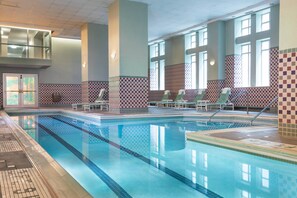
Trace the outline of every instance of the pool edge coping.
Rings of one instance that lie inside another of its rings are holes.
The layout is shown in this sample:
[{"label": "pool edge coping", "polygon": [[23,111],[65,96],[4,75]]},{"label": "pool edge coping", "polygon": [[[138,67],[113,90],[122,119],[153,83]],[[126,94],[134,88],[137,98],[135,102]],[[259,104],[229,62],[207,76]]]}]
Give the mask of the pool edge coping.
[{"label": "pool edge coping", "polygon": [[[250,144],[245,142],[240,141],[221,138],[207,135],[215,131],[209,131],[200,134],[196,133],[195,132],[186,134],[186,136],[187,140],[195,142],[202,143],[219,147],[233,150],[262,157],[266,158],[280,161],[297,165],[297,153],[295,152],[290,152],[282,150],[275,148],[259,146],[254,144]],[[237,128],[232,128],[235,129]]]},{"label": "pool edge coping", "polygon": [[46,187],[53,194],[57,197],[71,197],[69,198],[78,197],[82,198],[93,197],[62,167],[55,159],[54,159],[32,138],[16,123],[11,119],[7,112],[1,110],[0,114],[9,129],[17,139],[26,155],[35,169],[37,170],[38,174]]}]

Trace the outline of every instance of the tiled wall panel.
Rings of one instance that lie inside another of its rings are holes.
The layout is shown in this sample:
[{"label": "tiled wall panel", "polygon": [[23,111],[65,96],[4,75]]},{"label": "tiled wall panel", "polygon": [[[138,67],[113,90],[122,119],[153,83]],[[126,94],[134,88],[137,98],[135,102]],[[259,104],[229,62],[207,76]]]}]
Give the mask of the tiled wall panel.
[{"label": "tiled wall panel", "polygon": [[[81,91],[82,89],[80,84],[50,84],[40,83],[39,86],[39,104],[40,106],[47,105],[63,105],[75,103],[80,103],[81,101]],[[60,93],[61,97],[61,101],[59,102],[53,102],[52,99],[52,93]]]},{"label": "tiled wall panel", "polygon": [[207,82],[207,88],[206,92],[207,96],[207,100],[210,100],[210,102],[216,102],[220,95],[221,91],[224,87],[224,82],[225,84],[224,80],[210,80],[208,81]]},{"label": "tiled wall panel", "polygon": [[110,78],[109,92],[110,92],[109,96],[110,98],[109,103],[110,101],[110,107],[111,111],[117,111],[124,112],[125,110],[134,111],[143,110],[147,109],[148,95],[148,78],[142,77],[113,77],[115,78]]},{"label": "tiled wall panel", "polygon": [[185,87],[185,64],[175,64],[177,65],[173,65],[167,66],[165,68],[165,89],[171,91],[171,97],[174,98],[175,98],[179,89],[184,89]]},{"label": "tiled wall panel", "polygon": [[279,95],[278,108],[279,132],[284,136],[297,138],[297,134],[297,94],[297,65],[297,49],[282,51],[279,55],[279,90],[278,97]]},{"label": "tiled wall panel", "polygon": [[[240,58],[238,55],[234,55],[226,56],[225,61],[225,87],[229,87],[232,89],[232,93],[230,99],[235,97],[243,91],[247,91],[249,95],[249,106],[253,107],[262,108],[266,106],[277,94],[278,88],[278,48],[270,48],[270,86],[266,87],[236,87],[239,83],[242,75],[240,69]],[[246,95],[243,95],[234,101],[235,106],[246,106],[248,103]],[[276,107],[278,102],[275,102],[271,107]]]},{"label": "tiled wall panel", "polygon": [[98,97],[99,93],[102,88],[106,89],[106,92],[103,99],[108,100],[108,95],[109,85],[108,81],[85,81],[83,82],[82,83],[82,101],[87,103],[90,102],[94,102]]}]

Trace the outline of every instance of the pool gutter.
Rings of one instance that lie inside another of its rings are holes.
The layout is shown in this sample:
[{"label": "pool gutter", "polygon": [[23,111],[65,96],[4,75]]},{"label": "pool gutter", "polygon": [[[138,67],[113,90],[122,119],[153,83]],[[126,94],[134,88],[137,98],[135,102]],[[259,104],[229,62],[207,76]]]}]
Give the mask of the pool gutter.
[{"label": "pool gutter", "polygon": [[41,179],[46,187],[52,195],[52,197],[66,197],[73,198],[77,197],[82,198],[87,198],[92,197],[73,177],[52,158],[40,145],[23,130],[20,126],[13,121],[5,111],[0,111],[0,115],[6,123],[8,128],[11,130],[14,135],[34,167],[38,172]]}]

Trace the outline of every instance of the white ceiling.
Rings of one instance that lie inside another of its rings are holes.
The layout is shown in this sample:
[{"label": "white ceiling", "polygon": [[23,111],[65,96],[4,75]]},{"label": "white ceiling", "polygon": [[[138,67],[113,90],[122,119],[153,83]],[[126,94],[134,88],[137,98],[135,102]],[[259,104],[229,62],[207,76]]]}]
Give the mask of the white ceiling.
[{"label": "white ceiling", "polygon": [[[108,6],[115,0],[4,0],[0,1],[0,25],[20,26],[54,30],[54,36],[67,37],[80,37],[80,28],[84,23],[88,23],[108,24]],[[148,16],[149,22],[149,41],[168,36],[174,33],[182,31],[192,26],[204,24],[209,21],[232,16],[241,13],[252,10],[256,10],[263,6],[267,6],[271,3],[278,3],[280,0],[202,0],[133,0],[149,4]]]}]

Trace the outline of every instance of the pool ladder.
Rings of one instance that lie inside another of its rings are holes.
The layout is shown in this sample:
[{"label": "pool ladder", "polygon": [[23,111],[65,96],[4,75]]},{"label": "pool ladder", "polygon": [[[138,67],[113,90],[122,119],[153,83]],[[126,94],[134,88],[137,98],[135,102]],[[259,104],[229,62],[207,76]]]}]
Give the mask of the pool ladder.
[{"label": "pool ladder", "polygon": [[251,119],[250,124],[253,125],[253,123],[263,112],[275,102],[277,101],[278,97],[277,95],[271,102],[267,105],[255,116]]},{"label": "pool ladder", "polygon": [[241,96],[245,94],[246,96],[246,100],[247,114],[249,114],[249,94],[247,90],[243,90],[245,91],[241,91],[238,95],[233,98],[227,103],[221,106],[221,108],[219,109],[210,116],[208,121],[211,121],[212,118],[223,109],[224,109],[224,108],[227,104],[231,102],[231,103]]}]

